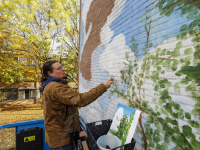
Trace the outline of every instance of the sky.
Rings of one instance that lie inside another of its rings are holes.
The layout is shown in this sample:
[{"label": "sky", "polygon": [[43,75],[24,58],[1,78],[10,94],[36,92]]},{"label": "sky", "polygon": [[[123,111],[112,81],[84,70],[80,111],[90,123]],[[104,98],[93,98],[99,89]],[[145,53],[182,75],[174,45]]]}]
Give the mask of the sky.
[{"label": "sky", "polygon": [[135,115],[136,109],[123,105],[119,103],[118,103],[114,117],[112,123],[110,127],[111,130],[116,130],[119,128],[116,126],[119,126],[121,118],[123,118],[126,114],[128,117],[128,121],[129,119],[131,114],[134,112]]},{"label": "sky", "polygon": [[135,114],[136,109],[126,106],[127,105],[118,104],[117,107],[116,111],[117,113],[118,109],[123,109],[123,118],[126,114],[130,119],[130,115],[134,112]]},{"label": "sky", "polygon": [[[192,22],[192,20],[188,20],[185,15],[181,17],[180,12],[181,14],[181,10],[177,10],[177,12],[172,14],[168,17],[164,15],[161,16],[158,8],[155,6],[150,5],[154,0],[141,0],[137,3],[130,3],[134,0],[126,0],[126,2],[124,6],[124,8],[118,17],[114,20],[110,26],[111,30],[113,30],[114,34],[110,42],[112,42],[113,38],[122,33],[125,35],[126,40],[126,44],[131,48],[131,44],[130,42],[132,37],[134,37],[137,41],[139,53],[140,54],[142,48],[143,48],[146,41],[146,35],[144,25],[144,23],[142,23],[142,17],[148,16],[150,17],[152,21],[149,40],[149,43],[152,42],[154,47],[158,46],[161,43],[165,40],[168,39],[175,37],[179,33],[180,29],[183,24],[183,23],[180,22],[184,22],[184,24],[188,24]],[[116,27],[122,18],[126,18],[124,17],[128,17],[127,18],[123,23],[125,30],[120,30]],[[149,8],[151,9],[153,7],[152,11],[148,12],[150,13],[145,14],[145,10]],[[132,16],[131,17],[131,18],[126,16],[128,15]],[[126,13],[131,9],[130,13]],[[144,55],[140,55],[140,57],[138,58],[140,58]],[[145,33],[145,38],[144,36]]]},{"label": "sky", "polygon": [[[135,57],[135,54],[131,52],[131,47],[132,43],[130,42],[133,36],[135,38],[138,45],[137,52],[138,50],[138,58],[141,59],[144,55],[144,51],[142,50],[145,46],[147,40],[147,34],[144,27],[144,22],[142,22],[142,18],[149,16],[152,20],[150,32],[149,43],[153,43],[153,47],[149,48],[148,51],[155,49],[159,45],[165,41],[169,39],[174,38],[180,33],[180,29],[183,24],[189,24],[194,20],[188,20],[186,16],[187,14],[181,16],[181,10],[176,8],[177,9],[176,13],[172,13],[168,18],[166,15],[160,15],[160,11],[156,6],[157,0],[140,0],[139,2],[136,0],[124,0],[125,4],[121,6],[121,0],[116,0],[116,8],[113,8],[111,15],[107,17],[107,22],[102,29],[100,34],[102,39],[109,39],[107,43],[101,43],[93,52],[95,58],[92,58],[92,63],[94,67],[90,69],[98,69],[98,71],[101,75],[100,80],[104,80],[110,77],[119,78],[120,72],[124,66],[122,61],[126,59],[125,54],[127,52]],[[89,36],[84,34],[86,20],[88,11],[92,0],[84,0],[81,5],[82,9],[81,18],[81,28],[80,32],[81,36],[80,45],[80,60],[81,58],[81,53],[83,49],[84,44]],[[82,76],[80,71],[80,79],[85,89],[85,83],[89,84]],[[145,14],[147,9],[152,10]],[[118,16],[115,16],[116,12],[119,12]],[[112,35],[110,39],[107,35]],[[122,49],[125,52],[122,55]],[[92,76],[95,74],[95,72],[92,72]],[[108,28],[110,30],[103,30]],[[113,46],[117,45],[117,47]],[[116,66],[113,68],[112,66]]]},{"label": "sky", "polygon": [[[180,15],[181,11],[182,10],[177,10],[177,12],[172,14],[168,17],[164,15],[161,16],[159,10],[156,6],[156,2],[152,5],[152,1],[156,1],[155,0],[140,0],[139,2],[135,3],[131,0],[126,0],[126,2],[123,8],[123,9],[117,18],[111,23],[110,27],[113,32],[114,30],[114,33],[110,41],[110,44],[114,38],[118,35],[122,33],[125,36],[126,40],[126,45],[130,47],[131,49],[131,44],[130,42],[133,36],[137,41],[140,58],[142,58],[142,53],[144,53],[140,50],[143,48],[146,41],[146,37],[144,37],[144,35],[146,36],[144,25],[144,23],[142,23],[142,17],[149,16],[152,20],[151,28],[150,33],[149,43],[152,42],[154,47],[158,46],[161,43],[165,40],[171,38],[175,37],[179,32],[180,28],[183,24],[188,24],[192,22],[192,20],[187,20],[186,15],[182,16]],[[80,47],[84,46],[83,45],[84,33],[84,22],[82,18],[81,20],[81,36]],[[120,25],[122,18],[127,18],[123,20],[123,25],[119,28],[115,27]],[[152,11],[149,11],[151,12],[145,14],[146,9],[150,9],[153,7]],[[85,1],[82,1],[82,9],[83,9]],[[81,14],[84,15],[86,14]],[[182,22],[184,23],[179,23]],[[122,29],[125,28],[124,30]]]}]

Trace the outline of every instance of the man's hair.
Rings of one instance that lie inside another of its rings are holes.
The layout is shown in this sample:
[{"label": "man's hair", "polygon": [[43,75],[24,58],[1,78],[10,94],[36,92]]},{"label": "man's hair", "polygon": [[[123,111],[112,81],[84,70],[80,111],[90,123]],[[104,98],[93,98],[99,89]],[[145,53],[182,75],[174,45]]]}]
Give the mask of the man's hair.
[{"label": "man's hair", "polygon": [[48,61],[43,64],[42,71],[42,76],[40,82],[41,82],[41,86],[46,79],[47,81],[48,76],[49,78],[48,72],[50,72],[48,71],[53,72],[53,68],[52,65],[57,62],[59,62],[55,60],[51,60],[49,61]]}]

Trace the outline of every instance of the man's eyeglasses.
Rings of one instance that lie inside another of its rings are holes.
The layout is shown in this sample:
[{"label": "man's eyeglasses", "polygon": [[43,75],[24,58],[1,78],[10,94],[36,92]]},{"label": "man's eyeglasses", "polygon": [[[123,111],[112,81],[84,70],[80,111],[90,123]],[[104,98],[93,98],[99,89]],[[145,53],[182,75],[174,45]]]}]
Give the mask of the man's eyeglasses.
[{"label": "man's eyeglasses", "polygon": [[55,70],[61,70],[65,67],[64,66],[65,65],[60,66],[56,69],[52,69]]}]

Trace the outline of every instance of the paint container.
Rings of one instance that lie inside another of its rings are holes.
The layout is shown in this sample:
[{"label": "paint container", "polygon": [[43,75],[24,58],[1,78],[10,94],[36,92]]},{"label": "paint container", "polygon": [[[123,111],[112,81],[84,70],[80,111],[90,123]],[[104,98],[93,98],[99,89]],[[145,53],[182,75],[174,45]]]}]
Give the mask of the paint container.
[{"label": "paint container", "polygon": [[[97,144],[100,150],[110,150],[105,147],[107,146],[111,147],[109,148],[111,149],[121,146],[121,142],[119,138],[113,135],[102,135],[104,136],[100,136],[97,140]],[[120,150],[120,148],[115,149],[118,150]]]}]

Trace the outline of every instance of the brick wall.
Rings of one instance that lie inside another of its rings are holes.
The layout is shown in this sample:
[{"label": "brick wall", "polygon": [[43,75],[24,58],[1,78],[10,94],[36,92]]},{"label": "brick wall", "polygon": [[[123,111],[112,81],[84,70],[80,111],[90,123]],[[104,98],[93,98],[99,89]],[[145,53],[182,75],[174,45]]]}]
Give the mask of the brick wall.
[{"label": "brick wall", "polygon": [[[143,112],[138,124],[138,128],[134,136],[137,142],[136,149],[194,149],[200,146],[199,139],[200,135],[199,131],[200,127],[199,123],[200,115],[199,87],[200,81],[199,75],[200,71],[199,54],[200,41],[199,32],[199,19],[199,2],[193,0],[176,2],[172,0],[142,0],[138,1],[130,0],[86,0],[81,2],[81,26],[80,55],[79,92],[85,92],[96,86],[111,77],[115,78],[115,84],[105,94],[89,105],[80,109],[80,115],[86,123],[106,119],[112,119],[118,103],[124,104],[134,108],[139,109]],[[129,64],[124,63],[125,59]]]}]

